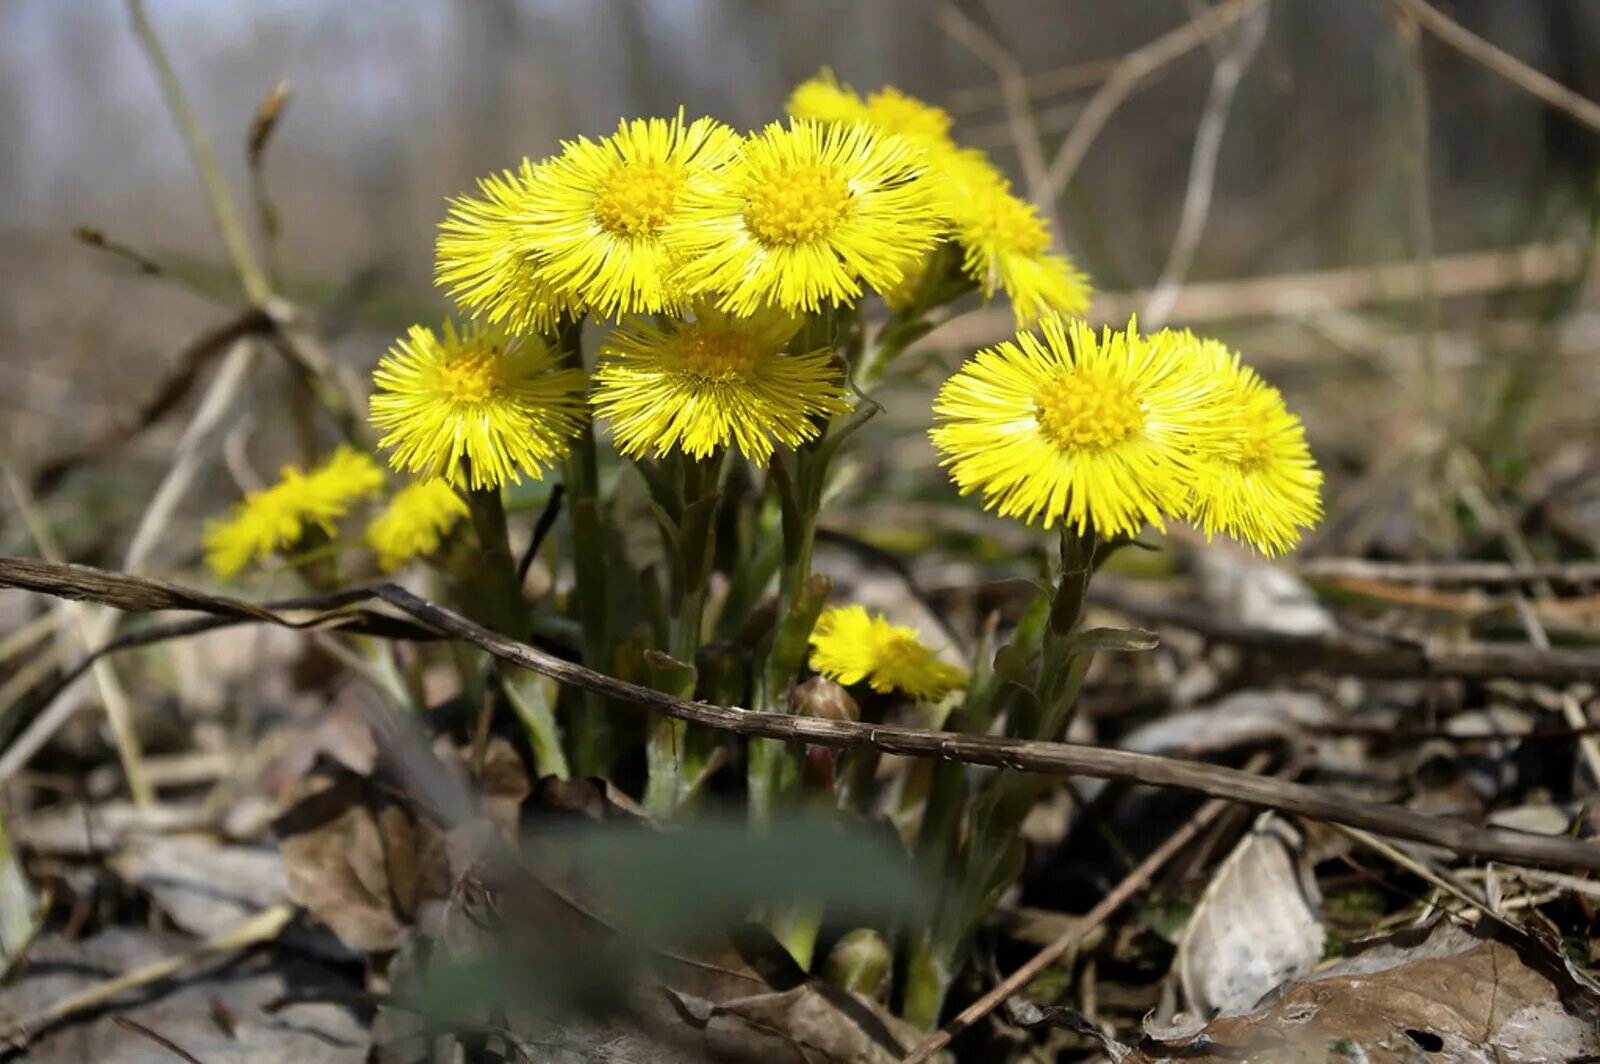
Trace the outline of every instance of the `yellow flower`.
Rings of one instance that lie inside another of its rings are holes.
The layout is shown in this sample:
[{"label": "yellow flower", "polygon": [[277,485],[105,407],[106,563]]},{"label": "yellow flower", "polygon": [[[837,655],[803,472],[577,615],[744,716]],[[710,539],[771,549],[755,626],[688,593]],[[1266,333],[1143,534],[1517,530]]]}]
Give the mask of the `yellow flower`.
[{"label": "yellow flower", "polygon": [[604,316],[674,310],[682,301],[676,278],[679,252],[672,237],[686,198],[709,184],[737,153],[740,137],[725,125],[705,117],[685,125],[681,113],[673,119],[652,118],[620,122],[616,133],[595,143],[585,138],[564,144],[562,153],[538,169],[527,189],[524,232],[540,254],[540,273],[554,288]]},{"label": "yellow flower", "polygon": [[953,118],[944,110],[887,85],[864,99],[854,89],[837,81],[831,71],[824,67],[819,74],[797,86],[789,98],[786,109],[793,117],[823,122],[868,123],[883,132],[897,134],[930,152],[956,150],[949,133]]},{"label": "yellow flower", "polygon": [[867,681],[873,690],[883,694],[897,689],[921,701],[935,702],[945,697],[951,690],[968,686],[968,678],[964,671],[939,659],[935,652],[920,642],[917,631],[889,623],[882,615],[870,615],[863,606],[856,605],[826,609],[821,615],[810,638],[812,668],[846,686]]},{"label": "yellow flower", "polygon": [[382,487],[383,473],[368,456],[342,446],[325,462],[308,473],[293,464],[282,467],[278,484],[247,494],[225,521],[207,521],[204,536],[207,565],[223,580],[235,576],[251,562],[296,545],[311,525],[332,536],[335,522],[357,499],[376,494]]},{"label": "yellow flower", "polygon": [[944,384],[933,407],[940,422],[930,433],[962,494],[981,488],[988,506],[1031,522],[1041,517],[1047,529],[1057,520],[1107,536],[1136,534],[1146,522],[1164,529],[1163,513],[1181,513],[1198,470],[1222,445],[1228,430],[1219,424],[1220,388],[1188,337],[1168,331],[1142,338],[1131,321],[1126,331],[1104,330],[1099,339],[1085,322],[1045,318],[1042,338],[1030,332],[979,353]]},{"label": "yellow flower", "polygon": [[987,300],[999,289],[1007,294],[1019,327],[1028,327],[1047,314],[1079,315],[1089,307],[1090,291],[1086,277],[1063,255],[1051,253],[1051,233],[1037,206],[1016,196],[1007,181],[985,163],[980,165],[970,161],[949,166],[947,207],[951,216],[955,237],[963,250],[963,269],[978,284]]},{"label": "yellow flower", "polygon": [[684,278],[693,290],[720,292],[722,307],[746,316],[765,304],[812,312],[825,303],[844,303],[861,296],[863,283],[879,291],[893,287],[939,237],[944,226],[916,147],[900,137],[876,133],[870,126],[826,124],[797,119],[787,127],[775,123],[750,138],[715,187],[686,204],[680,232],[686,249]]},{"label": "yellow flower", "polygon": [[479,179],[480,198],[463,196],[451,200],[448,217],[441,225],[437,245],[436,279],[463,307],[482,313],[490,323],[503,323],[518,332],[551,330],[562,315],[575,316],[585,309],[579,300],[556,290],[544,268],[532,221],[540,169],[525,158],[518,170]]},{"label": "yellow flower", "polygon": [[369,524],[365,538],[378,556],[380,566],[386,571],[392,571],[414,558],[434,552],[458,521],[470,512],[466,503],[447,481],[440,479],[413,482],[396,494],[382,513]]},{"label": "yellow flower", "polygon": [[1322,475],[1309,451],[1300,419],[1289,412],[1280,393],[1243,364],[1239,356],[1217,341],[1207,340],[1200,343],[1200,352],[1222,383],[1224,397],[1223,417],[1234,429],[1226,448],[1207,462],[1185,514],[1210,537],[1219,532],[1243,539],[1268,557],[1287,552],[1299,541],[1302,531],[1315,526],[1322,516],[1320,493]]},{"label": "yellow flower", "polygon": [[830,69],[824,67],[818,75],[798,84],[787,101],[786,112],[793,117],[818,121],[852,123],[868,121],[868,112],[865,103],[853,89],[838,82]]},{"label": "yellow flower", "polygon": [[784,312],[767,307],[746,318],[735,317],[702,302],[692,306],[693,319],[657,323],[641,317],[626,318],[602,346],[591,399],[598,415],[609,420],[620,451],[635,458],[652,448],[658,457],[676,448],[698,460],[731,443],[756,464],[766,465],[777,442],[793,448],[819,434],[815,418],[825,418],[848,410],[839,371],[827,350],[783,354],[796,331],[798,322]]},{"label": "yellow flower", "polygon": [[384,433],[378,446],[393,449],[389,464],[424,478],[439,477],[477,489],[496,487],[509,480],[519,484],[523,473],[536,480],[568,452],[568,441],[579,429],[584,416],[582,371],[556,368],[556,356],[538,337],[514,338],[497,328],[457,327],[446,321],[442,336],[417,325],[383,357],[373,376],[378,390],[370,402],[370,421]]}]

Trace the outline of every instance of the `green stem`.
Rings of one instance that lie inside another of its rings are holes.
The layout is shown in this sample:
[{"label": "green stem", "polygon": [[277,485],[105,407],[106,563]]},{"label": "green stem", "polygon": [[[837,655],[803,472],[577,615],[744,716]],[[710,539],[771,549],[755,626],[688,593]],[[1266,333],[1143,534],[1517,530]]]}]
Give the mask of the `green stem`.
[{"label": "green stem", "polygon": [[[574,566],[574,596],[586,666],[609,674],[612,665],[606,549],[600,509],[597,450],[592,424],[586,421],[563,465]],[[613,740],[610,703],[603,697],[587,690],[581,697],[581,709],[572,721],[574,763],[579,774],[607,776],[611,773]],[[566,322],[557,335],[564,365],[582,370],[581,321]]]},{"label": "green stem", "polygon": [[560,732],[546,688],[547,681],[534,673],[497,663],[497,671],[508,700],[527,731],[540,773],[565,780],[570,778],[571,772],[563,749]]}]

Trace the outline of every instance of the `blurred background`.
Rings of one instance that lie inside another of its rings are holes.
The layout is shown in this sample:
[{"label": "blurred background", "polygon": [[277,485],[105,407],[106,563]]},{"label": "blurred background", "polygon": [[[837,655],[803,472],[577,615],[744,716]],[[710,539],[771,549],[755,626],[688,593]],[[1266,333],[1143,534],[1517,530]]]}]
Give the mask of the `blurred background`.
[{"label": "blurred background", "polygon": [[[950,109],[958,139],[984,148],[1025,183],[1015,112],[1005,109],[991,52],[1025,75],[1039,144],[1049,158],[1085,114],[1112,105],[1056,204],[1063,242],[1107,295],[1096,312],[1110,319],[1143,309],[1171,254],[1218,65],[1232,62],[1238,83],[1223,112],[1214,177],[1171,320],[1224,335],[1290,393],[1334,482],[1331,534],[1355,550],[1387,535],[1391,554],[1419,550],[1415,529],[1374,503],[1373,458],[1408,441],[1422,410],[1440,411],[1504,488],[1560,446],[1589,452],[1599,326],[1586,302],[1599,140],[1593,130],[1445,44],[1386,0],[1223,2],[1227,26],[1181,38],[1209,8],[1199,0],[1017,0],[949,6],[915,0],[784,3],[747,0],[149,0],[149,11],[242,204],[249,207],[245,144],[253,114],[280,79],[293,93],[265,158],[265,186],[280,216],[280,288],[319,318],[338,358],[364,375],[399,329],[447,310],[430,280],[433,234],[449,196],[472,190],[475,176],[555,151],[561,137],[609,133],[620,116],[688,111],[749,128],[778,117],[790,87],[825,65],[863,92],[891,83]],[[232,277],[191,160],[119,0],[4,0],[0,27],[0,443],[26,469],[80,444],[144,400],[196,332],[227,319]],[[1462,26],[1590,100],[1600,98],[1600,5],[1582,0],[1463,0],[1440,8]],[[178,425],[139,438],[116,463],[82,471],[74,497],[100,530],[139,513],[126,478],[160,470]],[[980,312],[933,335],[944,368],[1007,330],[1005,321]],[[159,261],[187,285],[148,275],[72,236],[86,225]],[[1345,498],[1377,518],[1341,520]],[[78,548],[100,549],[86,520]]]}]

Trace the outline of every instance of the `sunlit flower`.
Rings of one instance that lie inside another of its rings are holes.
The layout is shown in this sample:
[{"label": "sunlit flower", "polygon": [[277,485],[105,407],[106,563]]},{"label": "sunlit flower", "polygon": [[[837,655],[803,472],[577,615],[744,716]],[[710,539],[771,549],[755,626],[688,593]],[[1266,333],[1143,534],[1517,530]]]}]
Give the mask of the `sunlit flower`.
[{"label": "sunlit flower", "polygon": [[446,321],[442,335],[417,325],[383,357],[373,376],[378,391],[370,402],[370,421],[384,433],[378,446],[393,449],[389,464],[423,478],[444,477],[453,484],[484,488],[520,481],[522,473],[536,480],[568,452],[568,440],[579,430],[584,415],[582,374],[578,369],[556,369],[556,356],[538,337],[514,338],[499,328],[457,327]]},{"label": "sunlit flower", "polygon": [[332,537],[336,520],[347,512],[353,502],[379,492],[383,481],[382,472],[368,456],[342,446],[322,464],[305,473],[297,465],[282,466],[278,483],[247,494],[224,521],[208,521],[203,535],[207,564],[220,579],[235,576],[250,563],[295,546],[312,527]]},{"label": "sunlit flower", "polygon": [[738,152],[740,137],[728,127],[707,117],[685,125],[681,114],[671,119],[652,118],[620,122],[617,132],[596,142],[583,138],[563,144],[563,151],[537,170],[527,188],[524,232],[540,255],[540,274],[554,289],[605,316],[673,310],[682,302],[676,278],[679,254],[671,235],[686,198],[712,181]]},{"label": "sunlit flower", "polygon": [[722,307],[746,316],[765,304],[792,310],[815,310],[825,303],[844,303],[860,297],[864,285],[880,291],[893,287],[939,237],[944,225],[917,149],[906,140],[861,125],[849,126],[796,119],[787,127],[775,123],[751,138],[714,187],[685,204],[680,236],[688,249],[683,278],[693,290],[720,293]]},{"label": "sunlit flower", "polygon": [[386,571],[393,571],[412,559],[435,552],[461,518],[470,514],[466,502],[447,481],[440,479],[413,482],[396,494],[382,512],[369,524],[366,534],[367,542],[377,554],[380,566]]},{"label": "sunlit flower", "polygon": [[943,385],[934,405],[939,422],[930,434],[961,493],[982,489],[987,506],[1031,522],[1041,517],[1047,529],[1057,520],[1107,536],[1136,534],[1146,522],[1164,529],[1163,513],[1181,513],[1208,457],[1216,453],[1228,431],[1219,421],[1220,391],[1215,375],[1197,354],[1191,338],[1170,331],[1139,337],[1133,321],[1124,332],[1106,329],[1098,338],[1088,324],[1045,318],[1042,337],[1028,333],[977,354]]},{"label": "sunlit flower", "polygon": [[787,313],[769,307],[742,319],[699,303],[692,308],[692,319],[657,322],[641,317],[626,318],[602,346],[591,399],[598,415],[608,420],[620,451],[634,458],[652,449],[658,457],[676,448],[699,460],[730,444],[758,465],[766,465],[777,443],[794,448],[819,433],[816,421],[848,410],[839,370],[828,350],[785,353],[798,325]]},{"label": "sunlit flower", "polygon": [[791,116],[820,122],[867,123],[881,131],[900,135],[918,146],[934,153],[956,149],[949,133],[953,120],[948,112],[888,85],[864,98],[852,88],[839,82],[830,70],[824,68],[818,75],[798,85],[789,98],[786,109]]},{"label": "sunlit flower", "polygon": [[1201,353],[1223,384],[1223,415],[1233,430],[1225,448],[1206,463],[1186,513],[1209,537],[1219,532],[1244,540],[1266,555],[1273,556],[1292,550],[1304,530],[1314,527],[1323,516],[1320,494],[1322,475],[1309,451],[1300,419],[1288,411],[1281,394],[1241,361],[1240,357],[1218,341],[1201,341]]},{"label": "sunlit flower", "polygon": [[563,315],[575,316],[585,309],[579,300],[556,289],[545,271],[534,224],[539,168],[525,158],[519,169],[479,179],[480,196],[452,198],[447,218],[441,225],[437,245],[436,280],[464,307],[481,314],[489,323],[502,323],[516,332],[550,331]]},{"label": "sunlit flower", "polygon": [[1019,327],[1028,327],[1047,314],[1078,315],[1087,310],[1091,296],[1087,279],[1066,256],[1051,252],[1051,233],[1037,206],[1013,194],[1010,183],[987,166],[970,162],[947,167],[948,210],[954,227],[954,237],[963,249],[963,268],[989,299],[999,290],[1008,296]]},{"label": "sunlit flower", "polygon": [[934,651],[919,641],[917,630],[892,624],[881,615],[871,615],[860,605],[828,608],[821,614],[811,636],[811,665],[817,672],[846,686],[866,681],[873,690],[884,694],[896,689],[921,701],[935,702],[945,697],[951,690],[968,686],[968,677],[962,670],[939,659]]},{"label": "sunlit flower", "polygon": [[793,117],[824,122],[856,123],[870,120],[865,102],[852,88],[840,83],[829,68],[823,68],[817,75],[797,85],[787,101],[786,112]]}]

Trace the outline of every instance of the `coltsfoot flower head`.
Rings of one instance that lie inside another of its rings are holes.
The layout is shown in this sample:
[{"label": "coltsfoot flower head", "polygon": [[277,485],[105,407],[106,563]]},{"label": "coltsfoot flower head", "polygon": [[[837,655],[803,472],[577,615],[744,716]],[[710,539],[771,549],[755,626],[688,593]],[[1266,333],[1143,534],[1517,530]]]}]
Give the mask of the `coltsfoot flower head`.
[{"label": "coltsfoot flower head", "polygon": [[623,313],[651,313],[675,309],[683,299],[676,277],[680,252],[672,237],[688,197],[711,182],[737,153],[741,138],[730,128],[707,117],[685,124],[681,113],[672,119],[652,118],[620,122],[617,132],[596,142],[583,138],[563,144],[563,151],[538,169],[527,189],[524,232],[540,255],[540,274],[557,291],[607,317]]},{"label": "coltsfoot flower head", "polygon": [[968,686],[966,672],[939,659],[936,652],[921,642],[915,629],[893,625],[881,615],[870,614],[860,605],[828,608],[821,614],[810,638],[812,667],[822,675],[848,686],[866,681],[873,690],[884,694],[896,689],[919,700],[933,702],[943,699],[952,690]]},{"label": "coltsfoot flower head", "polygon": [[278,483],[248,494],[224,521],[208,521],[203,538],[207,564],[220,579],[232,578],[252,562],[293,547],[314,526],[330,536],[335,532],[334,522],[346,513],[353,502],[380,491],[384,475],[370,457],[343,446],[320,465],[307,472],[295,465],[282,466]]},{"label": "coltsfoot flower head", "polygon": [[987,506],[1031,522],[1041,518],[1047,529],[1057,520],[1107,536],[1136,534],[1146,522],[1164,529],[1163,514],[1182,513],[1195,475],[1226,437],[1227,429],[1219,424],[1220,392],[1215,375],[1197,355],[1191,338],[1170,331],[1140,337],[1134,321],[1123,331],[1106,330],[1099,336],[1084,322],[1045,318],[1041,336],[1028,333],[977,354],[943,385],[934,404],[937,423],[930,436],[961,493],[981,489]]},{"label": "coltsfoot flower head", "polygon": [[442,477],[454,484],[489,489],[525,475],[537,481],[547,468],[565,456],[585,414],[581,371],[556,368],[556,355],[536,337],[514,338],[500,328],[456,327],[447,321],[441,334],[417,325],[384,356],[374,374],[377,391],[370,403],[370,421],[384,433],[378,446],[392,449],[390,465],[425,478]]},{"label": "coltsfoot flower head", "polygon": [[466,502],[445,479],[432,479],[412,483],[397,493],[385,508],[368,526],[365,539],[377,554],[381,568],[391,572],[412,559],[435,552],[459,520],[470,513]]},{"label": "coltsfoot flower head", "polygon": [[794,120],[787,126],[775,123],[747,139],[739,156],[708,191],[695,195],[685,210],[680,235],[688,250],[683,277],[694,291],[720,293],[723,308],[745,316],[768,304],[794,311],[850,302],[862,295],[864,285],[880,291],[892,288],[943,233],[944,223],[918,149],[903,138],[878,132],[869,126]]},{"label": "coltsfoot flower head", "polygon": [[640,317],[626,318],[602,346],[591,400],[598,415],[609,421],[620,451],[634,458],[651,450],[659,457],[676,448],[698,460],[730,444],[759,466],[768,463],[776,442],[792,448],[819,434],[814,418],[831,416],[848,410],[840,374],[828,351],[785,353],[798,327],[794,317],[769,307],[745,318],[734,317],[702,301],[693,306],[690,318],[659,323]]},{"label": "coltsfoot flower head", "polygon": [[1028,327],[1047,314],[1079,315],[1089,307],[1090,291],[1087,279],[1065,255],[1052,253],[1050,229],[1036,206],[1012,193],[1010,183],[986,164],[970,160],[952,165],[946,175],[949,208],[957,241],[963,249],[963,268],[989,299],[999,290],[1008,296],[1019,327]]},{"label": "coltsfoot flower head", "polygon": [[481,314],[490,323],[503,323],[515,332],[548,331],[564,316],[575,316],[587,308],[573,294],[557,290],[545,269],[534,218],[540,168],[525,159],[518,170],[485,177],[479,181],[480,196],[452,198],[447,218],[441,225],[437,245],[436,280],[464,307]]},{"label": "coltsfoot flower head", "polygon": [[1300,419],[1288,411],[1281,394],[1219,341],[1200,341],[1200,352],[1222,384],[1222,416],[1232,431],[1224,448],[1206,462],[1185,515],[1210,537],[1220,532],[1243,540],[1265,555],[1274,556],[1292,550],[1304,531],[1315,526],[1323,516],[1320,492],[1323,477],[1309,450]]},{"label": "coltsfoot flower head", "polygon": [[789,98],[786,109],[791,116],[821,122],[866,123],[883,132],[897,134],[932,153],[956,150],[949,132],[953,123],[950,113],[889,85],[865,97],[838,81],[830,70],[824,68],[819,74],[797,86]]}]

